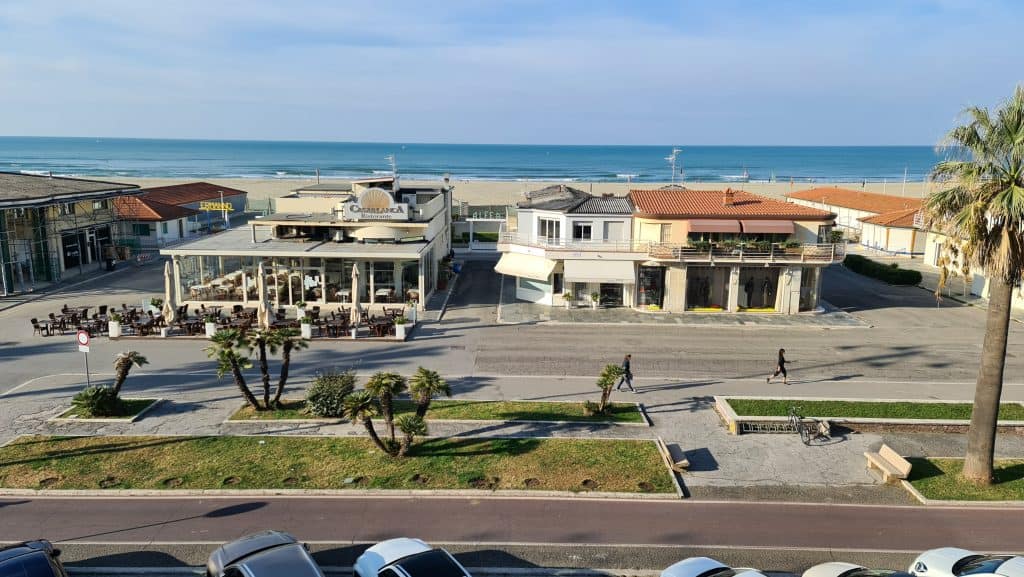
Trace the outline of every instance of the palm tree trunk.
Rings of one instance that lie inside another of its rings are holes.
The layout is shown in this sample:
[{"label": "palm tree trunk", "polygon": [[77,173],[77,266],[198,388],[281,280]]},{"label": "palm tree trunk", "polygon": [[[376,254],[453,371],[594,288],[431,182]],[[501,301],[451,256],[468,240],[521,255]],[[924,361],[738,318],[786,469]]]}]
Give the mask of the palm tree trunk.
[{"label": "palm tree trunk", "polygon": [[377,433],[372,422],[372,418],[364,418],[362,423],[371,439],[380,450],[386,454],[390,455],[392,454],[388,447],[383,442]]},{"label": "palm tree trunk", "polygon": [[113,386],[113,392],[115,397],[119,396],[120,391],[128,375],[130,369],[130,365],[126,368],[118,368],[116,372],[115,379]]},{"label": "palm tree trunk", "polygon": [[993,478],[993,460],[1005,361],[1013,286],[1003,278],[993,277],[990,281],[990,286],[987,321],[968,437],[968,442],[962,474],[965,479],[980,485],[992,484]]},{"label": "palm tree trunk", "polygon": [[289,375],[290,361],[290,357],[292,349],[292,345],[291,341],[285,341],[282,346],[282,361],[279,378],[273,401],[273,406],[279,408],[282,394]]},{"label": "palm tree trunk", "polygon": [[390,438],[393,442],[395,439],[395,432],[393,402],[393,397],[389,394],[381,396],[381,414],[387,426]]},{"label": "palm tree trunk", "polygon": [[262,339],[260,339],[258,348],[259,358],[259,366],[261,374],[263,389],[264,407],[268,409],[270,408],[270,377],[267,356],[267,349],[266,342]]},{"label": "palm tree trunk", "polygon": [[612,390],[611,386],[602,389],[602,393],[599,408],[599,413],[604,413],[606,410],[608,401]]},{"label": "palm tree trunk", "polygon": [[405,435],[401,443],[397,456],[402,457],[406,456],[409,450],[414,439],[412,435]]},{"label": "palm tree trunk", "polygon": [[249,405],[258,411],[263,410],[258,401],[249,388],[246,383],[240,367],[237,362],[231,362],[231,370],[236,385]]},{"label": "palm tree trunk", "polygon": [[431,399],[428,395],[427,397],[421,399],[417,399],[416,416],[423,419],[428,411],[429,407],[431,403]]}]

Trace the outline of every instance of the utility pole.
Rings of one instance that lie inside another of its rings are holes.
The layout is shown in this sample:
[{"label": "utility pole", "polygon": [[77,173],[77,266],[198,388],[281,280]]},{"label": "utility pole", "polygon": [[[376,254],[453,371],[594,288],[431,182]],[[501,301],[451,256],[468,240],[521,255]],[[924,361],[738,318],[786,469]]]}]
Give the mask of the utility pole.
[{"label": "utility pole", "polygon": [[671,170],[671,179],[670,184],[675,184],[676,168],[676,164],[677,158],[681,151],[678,147],[674,147],[669,157],[667,157],[664,159],[670,162]]}]

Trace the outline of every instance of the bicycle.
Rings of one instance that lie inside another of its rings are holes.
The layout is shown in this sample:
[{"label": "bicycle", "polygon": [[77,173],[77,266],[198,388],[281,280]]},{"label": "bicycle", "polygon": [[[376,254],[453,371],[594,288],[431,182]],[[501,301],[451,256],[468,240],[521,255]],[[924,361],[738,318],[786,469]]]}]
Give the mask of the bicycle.
[{"label": "bicycle", "polygon": [[827,440],[831,438],[831,427],[829,422],[815,419],[806,419],[798,414],[799,407],[795,406],[791,406],[788,411],[790,425],[799,435],[802,441],[805,446],[810,446],[812,441],[820,439]]}]

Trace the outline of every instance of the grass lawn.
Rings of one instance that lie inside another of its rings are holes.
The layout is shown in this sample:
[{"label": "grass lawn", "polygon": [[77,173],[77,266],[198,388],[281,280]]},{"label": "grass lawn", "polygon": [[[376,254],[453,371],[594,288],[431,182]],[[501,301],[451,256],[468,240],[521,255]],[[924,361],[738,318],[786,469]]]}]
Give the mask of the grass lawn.
[{"label": "grass lawn", "polygon": [[95,416],[91,412],[73,407],[60,414],[58,418],[99,419],[104,419],[119,418],[130,419],[154,403],[157,399],[121,399],[120,409],[117,414],[113,415]]},{"label": "grass lawn", "polygon": [[257,436],[219,437],[68,437],[26,436],[0,449],[0,486],[9,488],[88,489],[111,488],[156,489],[243,489],[276,488],[335,489],[354,488],[411,489],[517,489],[673,493],[672,482],[653,441],[578,439],[429,439],[415,444],[406,458],[390,458],[375,448],[367,438]]},{"label": "grass lawn", "polygon": [[1024,500],[1024,460],[996,460],[995,465],[995,473],[996,483],[986,487],[977,487],[960,479],[959,475],[963,466],[963,459],[940,459],[908,458],[912,465],[911,475],[908,481],[927,498],[932,499],[973,501],[1014,500]]},{"label": "grass lawn", "polygon": [[[804,416],[842,418],[938,419],[969,420],[971,416],[972,404],[966,403],[869,402],[853,401],[814,401],[794,399],[772,399],[768,400],[748,399],[726,399],[738,416],[788,416],[789,406],[797,406],[800,414]],[[1000,411],[999,420],[1024,420],[1024,406],[1019,403],[1002,403]]]},{"label": "grass lawn", "polygon": [[[589,416],[584,414],[582,403],[572,402],[494,401],[449,400],[434,400],[427,414],[428,420],[485,420],[540,421],[604,422],[623,423],[644,423],[643,417],[634,404],[626,403],[610,403],[610,414]],[[254,411],[250,406],[242,407],[229,420],[259,420],[308,419],[317,417],[306,411],[305,400],[285,400],[285,409],[277,411]],[[415,405],[412,401],[400,400],[395,403],[397,414],[415,412]]]}]

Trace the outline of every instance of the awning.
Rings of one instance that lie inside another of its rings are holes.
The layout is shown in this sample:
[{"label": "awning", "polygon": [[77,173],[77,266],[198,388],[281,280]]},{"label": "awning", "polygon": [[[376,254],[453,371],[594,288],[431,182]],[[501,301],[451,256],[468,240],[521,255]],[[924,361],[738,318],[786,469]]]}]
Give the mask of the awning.
[{"label": "awning", "polygon": [[740,221],[736,220],[695,219],[689,221],[689,232],[704,232],[709,233],[713,232],[728,233],[741,233]]},{"label": "awning", "polygon": [[385,240],[399,240],[407,235],[404,230],[383,226],[369,226],[359,228],[352,230],[351,234],[354,238],[362,240],[366,239]]},{"label": "awning", "polygon": [[583,282],[625,284],[635,284],[634,265],[633,261],[599,260],[564,260],[564,279],[568,282]]},{"label": "awning", "polygon": [[501,257],[494,270],[499,273],[510,276],[522,277],[540,281],[547,281],[556,265],[555,261],[538,256],[519,253],[505,253]]},{"label": "awning", "polygon": [[784,234],[794,234],[794,225],[793,221],[787,220],[741,220],[742,228],[744,233],[761,233]]}]

